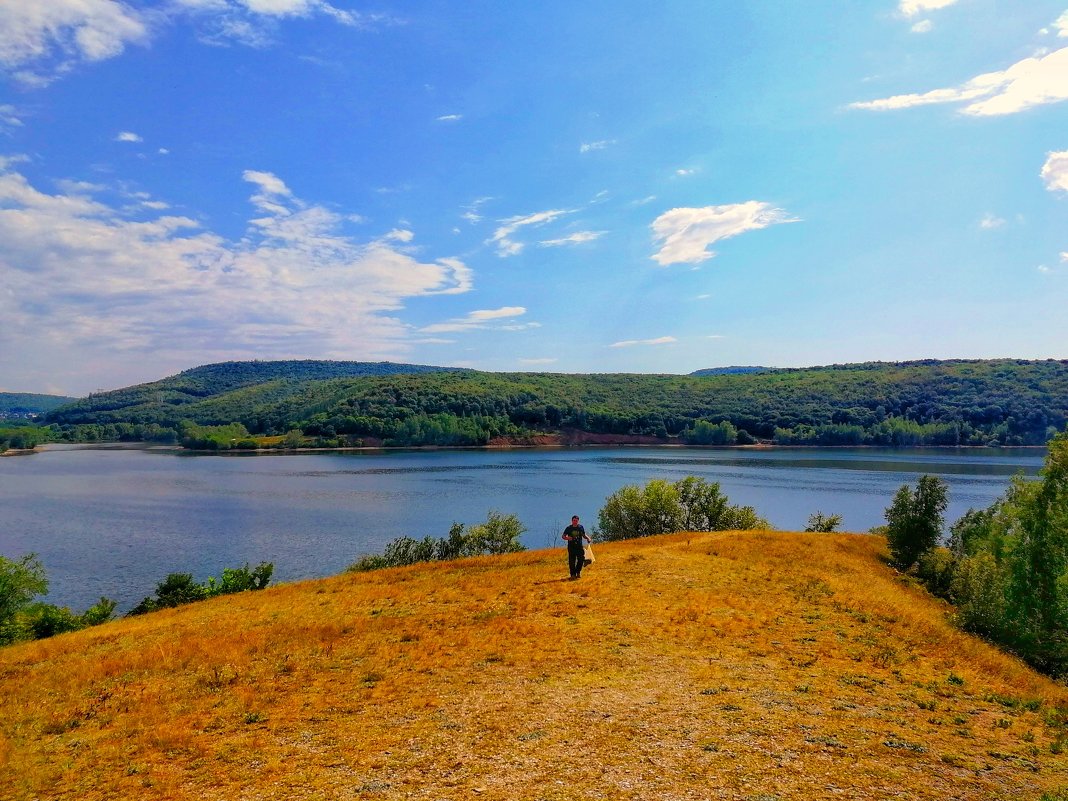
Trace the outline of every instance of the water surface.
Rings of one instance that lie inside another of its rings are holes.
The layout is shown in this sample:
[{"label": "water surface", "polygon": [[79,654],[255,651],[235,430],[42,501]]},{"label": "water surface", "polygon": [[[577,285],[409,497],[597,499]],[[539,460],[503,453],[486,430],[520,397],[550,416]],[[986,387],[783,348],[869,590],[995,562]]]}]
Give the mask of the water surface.
[{"label": "water surface", "polygon": [[940,475],[950,487],[949,522],[971,507],[986,506],[1003,493],[1014,474],[1036,475],[1046,453],[1041,449],[776,449],[766,450],[651,448],[399,451],[263,455],[200,456],[147,449],[89,449],[52,446],[38,454],[0,459],[0,554],[12,558],[33,550],[42,558],[50,581],[49,601],[81,610],[105,594],[128,610],[170,572],[192,572],[200,581],[226,567],[272,561],[277,581],[336,574],[361,554],[375,552],[395,536],[445,536],[452,522],[478,523],[490,509],[516,514],[528,529],[523,543],[532,549],[553,545],[573,513],[591,528],[606,497],[624,485],[696,475],[719,483],[733,503],[751,505],[777,528],[799,530],[813,511],[843,515],[844,530],[865,531],[884,522],[883,513],[899,486],[924,474]]}]

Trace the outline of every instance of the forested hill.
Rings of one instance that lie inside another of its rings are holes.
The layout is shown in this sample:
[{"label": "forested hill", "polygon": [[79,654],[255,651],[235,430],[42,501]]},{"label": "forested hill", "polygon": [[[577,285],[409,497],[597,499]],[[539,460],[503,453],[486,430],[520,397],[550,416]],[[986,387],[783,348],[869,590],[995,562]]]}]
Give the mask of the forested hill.
[{"label": "forested hill", "polygon": [[73,397],[27,393],[0,392],[0,418],[15,418],[41,414],[50,411],[75,400]]},{"label": "forested hill", "polygon": [[[279,361],[230,361],[199,366],[157,381],[115,390],[95,393],[67,405],[48,417],[55,423],[143,422],[164,422],[172,425],[183,419],[198,420],[198,415],[191,410],[187,415],[185,407],[247,387],[272,383],[293,385],[331,379],[433,372],[457,372],[462,369],[386,362],[307,360],[283,360]],[[168,408],[168,413],[160,414],[160,407]]]},{"label": "forested hill", "polygon": [[[912,445],[1041,444],[1068,422],[1068,361],[983,360],[877,363],[699,376],[619,374],[587,375],[429,370],[417,372],[298,381],[287,377],[255,383],[254,368],[213,365],[140,387],[97,395],[53,412],[48,419],[60,424],[147,425],[177,430],[184,420],[201,426],[240,423],[254,436],[298,432],[322,445],[351,445],[378,442],[401,445],[475,445],[506,437],[514,441],[541,435],[576,442],[575,432],[612,437],[640,436],[694,444],[745,444],[763,440],[783,444],[850,445]],[[229,369],[250,371],[243,377],[227,376]],[[262,363],[265,376],[273,363]]]}]

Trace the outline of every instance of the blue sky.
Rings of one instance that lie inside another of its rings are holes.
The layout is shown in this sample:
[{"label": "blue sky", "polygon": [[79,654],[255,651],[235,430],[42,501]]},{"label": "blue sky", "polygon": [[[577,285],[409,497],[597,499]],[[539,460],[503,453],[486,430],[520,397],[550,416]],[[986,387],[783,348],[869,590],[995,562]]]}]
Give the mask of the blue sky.
[{"label": "blue sky", "polygon": [[673,372],[736,364],[788,366],[921,358],[1068,357],[1068,0],[872,0],[844,2],[495,2],[442,0],[376,4],[318,0],[0,0],[0,390],[79,394],[151,380],[200,364],[230,359],[318,358],[402,361],[497,370]]}]

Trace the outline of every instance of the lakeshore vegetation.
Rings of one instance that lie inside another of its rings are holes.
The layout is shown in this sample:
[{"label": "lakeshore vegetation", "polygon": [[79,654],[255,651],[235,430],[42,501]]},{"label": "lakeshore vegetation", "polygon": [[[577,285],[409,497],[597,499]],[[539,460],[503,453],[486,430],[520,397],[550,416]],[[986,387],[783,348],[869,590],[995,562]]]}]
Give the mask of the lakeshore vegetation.
[{"label": "lakeshore vegetation", "polygon": [[1068,361],[958,360],[863,364],[686,375],[503,373],[355,362],[234,362],[203,366],[153,383],[93,394],[43,415],[47,438],[72,441],[131,440],[180,443],[200,449],[330,447],[368,445],[483,445],[491,443],[675,442],[696,445],[776,444],[787,445],[1042,445],[1068,423]]}]

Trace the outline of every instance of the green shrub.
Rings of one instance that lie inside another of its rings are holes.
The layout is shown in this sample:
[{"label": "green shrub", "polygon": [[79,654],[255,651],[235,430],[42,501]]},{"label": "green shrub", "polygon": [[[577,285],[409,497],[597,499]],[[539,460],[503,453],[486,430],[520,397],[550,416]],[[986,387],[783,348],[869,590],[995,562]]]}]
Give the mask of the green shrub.
[{"label": "green shrub", "polygon": [[917,563],[917,575],[931,593],[939,597],[948,599],[952,597],[951,586],[954,576],[956,561],[953,554],[949,549],[942,547],[930,549],[920,556]]},{"label": "green shrub", "polygon": [[943,524],[943,515],[947,502],[947,486],[940,478],[925,475],[920,478],[914,491],[904,484],[898,491],[891,506],[886,510],[887,538],[892,561],[899,569],[907,570],[913,566],[921,555],[935,547],[939,540]]},{"label": "green shrub", "polygon": [[434,561],[443,561],[467,556],[492,555],[516,552],[524,550],[519,538],[527,530],[514,514],[504,515],[495,510],[490,510],[484,523],[474,525],[467,529],[460,523],[453,523],[447,538],[426,537],[420,540],[405,536],[392,540],[386,545],[382,554],[364,555],[348,566],[347,572],[362,572]]},{"label": "green shrub", "polygon": [[811,533],[834,533],[841,524],[842,520],[841,515],[834,514],[830,515],[824,515],[821,511],[817,511],[808,518],[804,531]]},{"label": "green shrub", "polygon": [[770,529],[771,525],[748,506],[731,506],[727,497],[721,493],[719,484],[696,477],[689,476],[673,484],[661,479],[654,479],[642,487],[628,485],[609,496],[598,514],[599,524],[597,539],[614,540],[650,536],[684,530],[695,531]]}]

